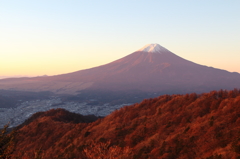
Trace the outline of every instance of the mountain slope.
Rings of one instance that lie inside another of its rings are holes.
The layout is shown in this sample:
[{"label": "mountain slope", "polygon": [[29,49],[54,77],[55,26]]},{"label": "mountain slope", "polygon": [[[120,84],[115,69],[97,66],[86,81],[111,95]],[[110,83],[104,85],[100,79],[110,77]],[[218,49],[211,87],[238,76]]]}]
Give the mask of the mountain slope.
[{"label": "mountain slope", "polygon": [[236,73],[231,73],[224,70],[217,69],[197,64],[179,57],[163,47],[157,44],[150,44],[137,51],[125,57],[105,65],[75,72],[66,74],[47,77],[26,78],[18,79],[10,79],[0,80],[0,88],[5,89],[12,89],[23,90],[21,89],[36,91],[52,91],[56,93],[67,93],[72,94],[83,90],[118,91],[138,91],[149,92],[174,93],[203,92],[212,90],[240,88],[240,74]]},{"label": "mountain slope", "polygon": [[[235,158],[240,157],[240,106],[240,90],[236,89],[232,91],[214,91],[199,95],[195,94],[177,95],[165,95],[157,98],[145,100],[140,103],[125,107],[116,111],[104,118],[88,124],[83,123],[77,124],[62,122],[53,118],[41,117],[18,130],[17,142],[15,154],[19,156],[19,152],[27,152],[23,155],[26,158],[31,158],[35,151],[41,148],[44,158],[84,158],[90,154],[96,154],[95,150],[103,152],[114,153],[114,150],[127,155],[129,159],[134,158],[166,158],[164,159],[179,158],[190,159],[194,158],[198,159],[203,158]],[[104,147],[105,143],[109,147]]]}]

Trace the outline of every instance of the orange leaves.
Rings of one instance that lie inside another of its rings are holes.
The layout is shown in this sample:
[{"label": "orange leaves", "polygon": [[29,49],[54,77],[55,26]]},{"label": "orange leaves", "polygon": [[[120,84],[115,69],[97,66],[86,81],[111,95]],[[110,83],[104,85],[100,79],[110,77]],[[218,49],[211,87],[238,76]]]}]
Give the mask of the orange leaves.
[{"label": "orange leaves", "polygon": [[[73,156],[77,156],[74,158],[85,158],[81,155],[85,155],[89,158],[129,158],[133,157],[138,158],[195,158],[207,158],[214,154],[223,158],[230,158],[239,154],[240,140],[239,141],[240,124],[240,91],[236,89],[232,91],[221,90],[199,95],[194,93],[185,95],[166,95],[156,98],[142,101],[141,103],[124,107],[108,116],[95,122],[91,123],[73,124],[69,114],[60,110],[53,110],[46,113],[36,115],[39,119],[35,119],[19,130],[17,150],[19,152],[36,148],[44,143],[44,149],[48,158],[52,158],[58,153],[66,158]],[[55,116],[52,119],[51,115]]]},{"label": "orange leaves", "polygon": [[86,146],[88,147],[84,149],[85,154],[88,159],[127,159],[125,158],[131,159],[132,157],[132,150],[128,147],[126,147],[122,148],[115,145],[111,145],[110,141],[109,141],[105,143],[99,142],[101,143],[96,143],[93,141],[91,141],[90,145]]}]

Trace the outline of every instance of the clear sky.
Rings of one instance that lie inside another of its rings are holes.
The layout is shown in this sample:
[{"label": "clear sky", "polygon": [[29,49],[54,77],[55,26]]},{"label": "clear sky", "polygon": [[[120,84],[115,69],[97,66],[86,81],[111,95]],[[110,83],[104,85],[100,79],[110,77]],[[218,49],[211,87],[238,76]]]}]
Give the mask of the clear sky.
[{"label": "clear sky", "polygon": [[181,57],[200,64],[227,70],[233,72],[240,72],[240,0],[171,0],[167,1],[163,0],[55,0],[0,0],[0,76],[29,75],[27,76],[52,75],[66,73],[97,66],[111,62],[127,55],[150,43],[157,43]]}]

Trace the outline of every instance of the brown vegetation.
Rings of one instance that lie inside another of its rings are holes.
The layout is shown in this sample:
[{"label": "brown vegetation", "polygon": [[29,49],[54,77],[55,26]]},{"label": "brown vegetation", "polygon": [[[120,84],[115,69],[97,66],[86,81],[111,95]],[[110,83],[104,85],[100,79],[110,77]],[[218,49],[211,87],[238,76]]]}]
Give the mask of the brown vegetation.
[{"label": "brown vegetation", "polygon": [[57,118],[57,113],[53,113],[57,110],[51,110],[45,113],[53,115],[42,115],[38,117],[18,130],[16,150],[13,155],[22,158],[34,158],[35,153],[43,158],[50,159],[56,158],[60,159],[87,158],[132,158],[137,159],[146,158],[155,159],[190,158],[188,159],[197,158],[211,159],[224,158],[230,159],[240,158],[240,90],[235,89],[231,91],[219,90],[199,95],[195,94],[177,95],[165,95],[157,98],[145,100],[140,103],[124,107],[116,111],[104,118],[91,123],[75,123]]},{"label": "brown vegetation", "polygon": [[10,133],[7,132],[8,125],[7,125],[1,130],[0,135],[0,159],[10,159],[15,147],[14,148],[15,144],[14,140],[15,136],[15,131],[13,131]]}]

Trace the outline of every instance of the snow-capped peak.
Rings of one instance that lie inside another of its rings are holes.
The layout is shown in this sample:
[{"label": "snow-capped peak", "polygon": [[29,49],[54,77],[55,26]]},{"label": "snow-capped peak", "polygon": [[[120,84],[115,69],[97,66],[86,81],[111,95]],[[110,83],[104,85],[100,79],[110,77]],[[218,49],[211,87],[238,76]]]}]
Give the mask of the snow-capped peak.
[{"label": "snow-capped peak", "polygon": [[153,53],[162,53],[164,51],[169,51],[167,49],[163,47],[158,44],[154,43],[156,44],[148,44],[143,47],[137,51],[139,51]]}]

